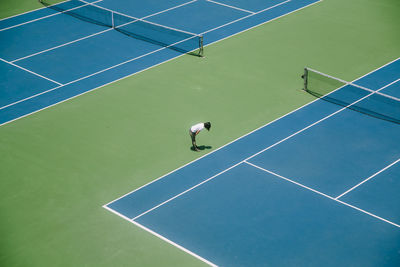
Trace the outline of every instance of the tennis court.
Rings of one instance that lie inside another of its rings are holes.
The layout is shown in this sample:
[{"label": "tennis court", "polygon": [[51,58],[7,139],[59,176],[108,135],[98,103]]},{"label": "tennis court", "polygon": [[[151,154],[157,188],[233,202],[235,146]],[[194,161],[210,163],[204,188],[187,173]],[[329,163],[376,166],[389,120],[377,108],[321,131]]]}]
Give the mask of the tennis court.
[{"label": "tennis court", "polygon": [[[205,266],[400,266],[400,211],[399,207],[400,171],[400,63],[395,10],[400,10],[400,5],[389,0],[377,3],[371,0],[353,2],[323,0],[171,0],[165,1],[91,0],[42,1],[37,9],[0,20],[0,159],[2,180],[1,203],[4,252],[0,259],[6,266]],[[211,131],[200,135],[201,152],[189,150],[188,126],[203,120],[210,120],[213,124]]]},{"label": "tennis court", "polygon": [[[342,106],[321,99],[265,126],[200,159],[106,205],[110,211],[188,251],[211,265],[223,266],[292,265],[325,265],[327,254],[331,259],[330,265],[357,265],[394,266],[400,263],[398,248],[400,221],[398,204],[400,199],[395,192],[399,187],[400,168],[399,123],[376,118],[374,110],[383,110],[391,98],[376,93],[399,93],[400,79],[400,59],[399,59],[349,84],[345,83],[329,97],[348,104]],[[322,86],[316,82],[328,77],[308,75],[309,87]],[[391,114],[398,117],[400,113],[400,104],[390,102]],[[289,244],[283,241],[282,235],[294,237]],[[375,251],[378,245],[385,253],[385,257]],[[350,108],[354,106],[362,107],[362,113]],[[282,260],[287,253],[295,256]],[[387,187],[394,191],[388,195]],[[321,85],[327,88],[328,81]],[[372,90],[363,90],[361,86]]]}]

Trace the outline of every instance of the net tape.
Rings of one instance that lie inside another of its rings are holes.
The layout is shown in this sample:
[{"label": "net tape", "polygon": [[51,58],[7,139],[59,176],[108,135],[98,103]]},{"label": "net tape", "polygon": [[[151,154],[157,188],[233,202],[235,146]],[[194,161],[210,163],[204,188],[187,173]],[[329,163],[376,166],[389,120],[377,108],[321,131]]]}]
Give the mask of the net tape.
[{"label": "net tape", "polygon": [[[111,28],[119,32],[134,38],[178,51],[182,53],[191,53],[199,56],[203,56],[203,36],[201,35],[173,28],[131,16],[115,11],[81,0],[71,0],[62,2],[55,4],[50,0],[39,0],[44,6],[87,22],[102,26]],[[191,52],[197,51],[196,54]]]},{"label": "net tape", "polygon": [[376,91],[326,74],[310,68],[305,68],[303,77],[304,81],[304,90],[309,93],[321,99],[347,108],[373,117],[400,124],[400,99],[396,97],[379,92],[399,80],[397,80],[383,87]]}]

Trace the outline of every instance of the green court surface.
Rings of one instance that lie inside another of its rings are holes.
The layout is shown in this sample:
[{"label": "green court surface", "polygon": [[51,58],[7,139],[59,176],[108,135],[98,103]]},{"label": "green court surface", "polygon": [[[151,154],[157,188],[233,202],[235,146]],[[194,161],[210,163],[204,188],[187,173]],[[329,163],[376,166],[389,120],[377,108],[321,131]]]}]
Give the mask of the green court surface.
[{"label": "green court surface", "polygon": [[[204,263],[105,210],[102,205],[179,167],[315,99],[302,91],[301,73],[305,65],[347,80],[352,80],[400,56],[400,16],[400,4],[399,0],[325,0],[320,3],[209,46],[205,47],[205,59],[186,55],[0,127],[0,209],[1,215],[0,266],[203,266]],[[18,0],[0,3],[0,14],[3,18],[41,7],[35,0]],[[213,147],[198,153],[193,152],[187,130],[194,123],[207,120],[213,123],[212,131],[199,134],[198,144]]]}]

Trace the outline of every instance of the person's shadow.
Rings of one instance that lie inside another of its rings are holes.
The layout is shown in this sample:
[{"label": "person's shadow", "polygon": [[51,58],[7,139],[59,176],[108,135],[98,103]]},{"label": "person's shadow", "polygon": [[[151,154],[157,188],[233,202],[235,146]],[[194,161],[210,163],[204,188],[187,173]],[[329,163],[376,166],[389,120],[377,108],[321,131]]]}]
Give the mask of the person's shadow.
[{"label": "person's shadow", "polygon": [[[198,146],[198,149],[201,151],[208,149],[211,149],[212,147],[213,146],[209,146],[201,145],[202,146]],[[196,151],[192,145],[190,148],[192,151]]]}]

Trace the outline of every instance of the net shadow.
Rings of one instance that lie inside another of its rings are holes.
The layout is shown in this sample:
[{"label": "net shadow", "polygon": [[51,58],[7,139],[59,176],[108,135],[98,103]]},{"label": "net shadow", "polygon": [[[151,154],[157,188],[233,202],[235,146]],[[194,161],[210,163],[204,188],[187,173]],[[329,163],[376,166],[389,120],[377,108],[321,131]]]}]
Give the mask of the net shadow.
[{"label": "net shadow", "polygon": [[[325,95],[317,93],[307,89],[306,92],[314,96],[315,97],[327,102],[355,111],[374,118],[384,120],[392,123],[399,124],[400,124],[400,119],[396,119],[396,118],[386,114],[375,111],[366,107],[364,107],[360,104],[356,103],[354,104],[351,102],[342,100],[338,98],[336,98],[330,95]],[[361,102],[358,103],[362,103],[362,100]]]},{"label": "net shadow", "polygon": [[[76,0],[72,0],[63,2],[48,0],[38,0],[45,7],[60,13],[68,15],[85,22],[113,29],[129,37],[169,49],[183,54],[187,54],[192,56],[203,57],[203,44],[202,36],[191,35],[187,33],[182,32],[147,22],[117,13],[110,10],[101,8],[91,4]],[[154,38],[151,36],[159,34],[160,39]]]}]

